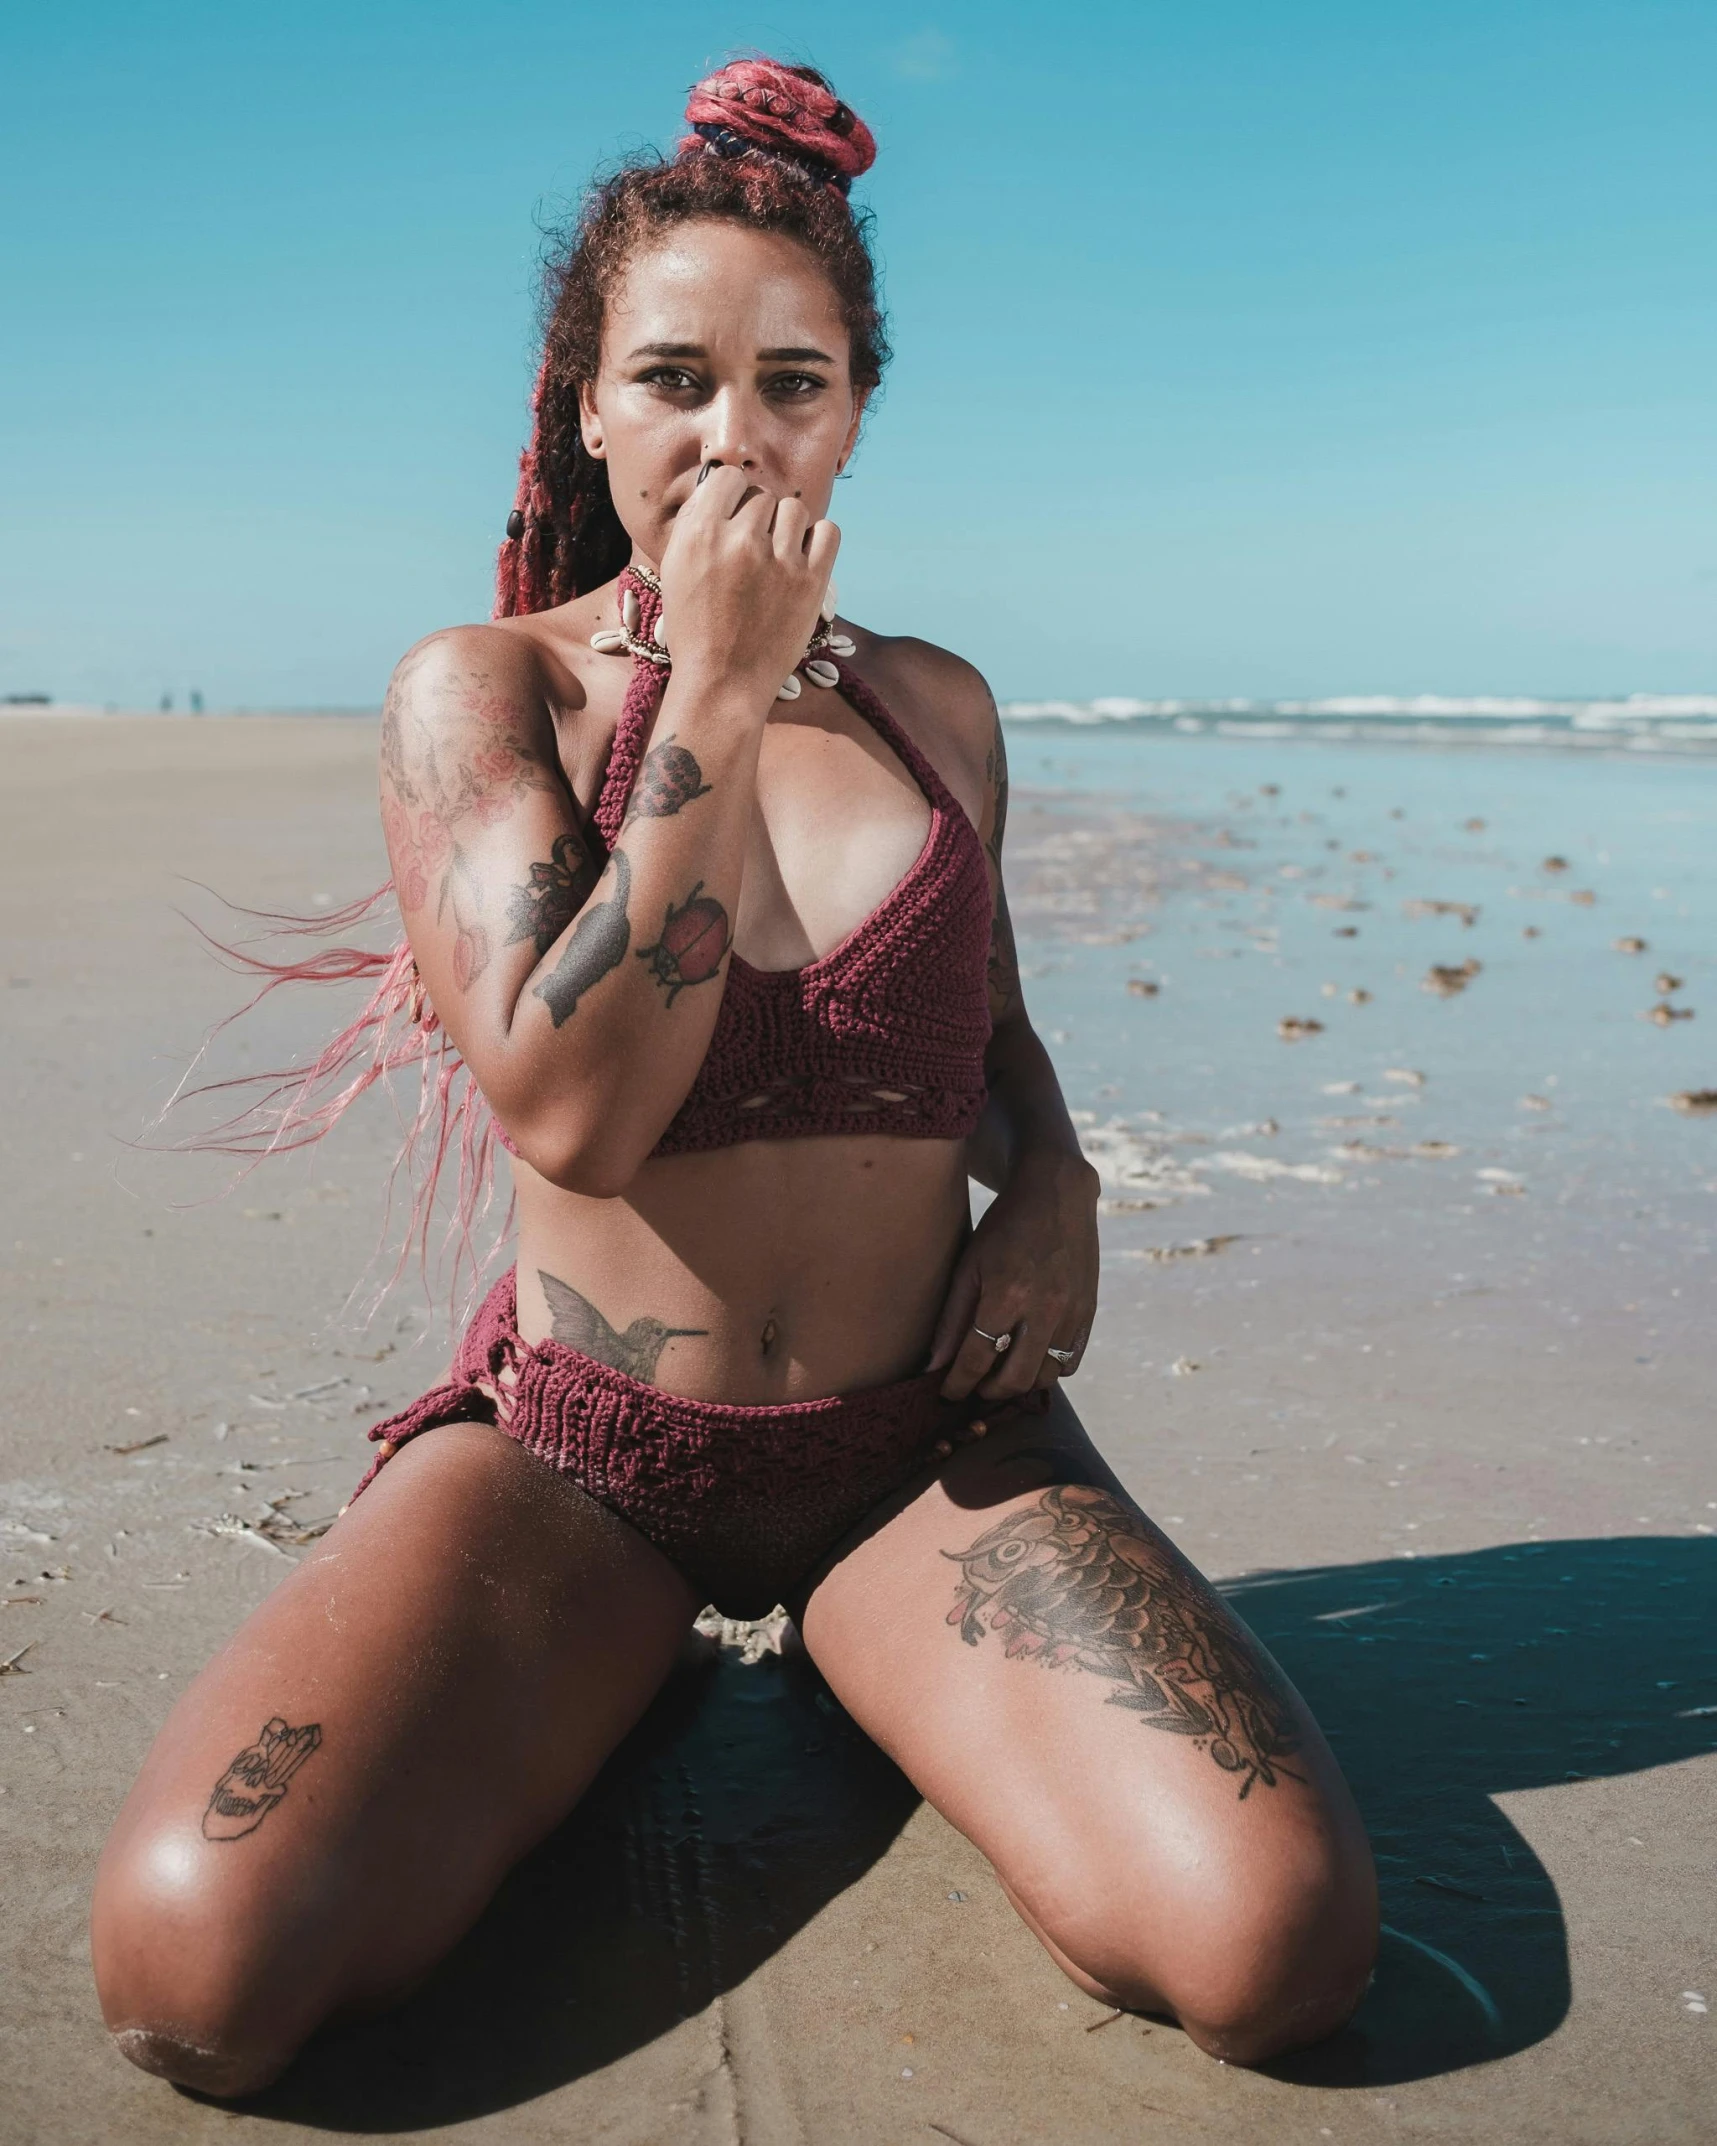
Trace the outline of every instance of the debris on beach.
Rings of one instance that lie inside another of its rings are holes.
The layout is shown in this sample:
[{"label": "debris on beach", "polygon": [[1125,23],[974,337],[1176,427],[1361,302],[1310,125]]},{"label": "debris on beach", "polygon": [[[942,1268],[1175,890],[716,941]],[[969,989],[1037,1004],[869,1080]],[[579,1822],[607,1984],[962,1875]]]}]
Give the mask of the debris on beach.
[{"label": "debris on beach", "polygon": [[1159,995],[1161,986],[1158,982],[1139,978],[1128,978],[1126,987],[1129,994],[1141,998],[1153,998]]},{"label": "debris on beach", "polygon": [[1433,964],[1422,981],[1421,988],[1440,996],[1451,997],[1463,992],[1472,978],[1481,972],[1482,964],[1470,956],[1466,961],[1458,966]]},{"label": "debris on beach", "polygon": [[787,1611],[779,1605],[762,1619],[746,1620],[727,1618],[712,1604],[700,1611],[694,1622],[694,1630],[723,1649],[738,1651],[743,1666],[753,1666],[766,1654],[780,1655],[790,1622]]},{"label": "debris on beach", "polygon": [[1530,1093],[1520,1098],[1520,1107],[1535,1111],[1546,1112],[1554,1108],[1551,1099],[1541,1094]]},{"label": "debris on beach", "polygon": [[1570,891],[1567,897],[1568,902],[1581,906],[1595,906],[1597,899],[1597,895],[1593,890],[1585,889]]},{"label": "debris on beach", "polygon": [[1677,1092],[1668,1099],[1671,1107],[1684,1114],[1691,1115],[1717,1114],[1717,1089],[1700,1089]]},{"label": "debris on beach", "polygon": [[1373,994],[1367,989],[1363,987],[1353,987],[1347,994],[1348,1002],[1357,1005],[1363,1005],[1371,1002]]},{"label": "debris on beach", "polygon": [[1291,1180],[1308,1183],[1337,1184],[1343,1182],[1339,1173],[1311,1163],[1291,1164],[1241,1151],[1214,1153],[1198,1162],[1195,1168],[1220,1170],[1254,1182]]},{"label": "debris on beach", "polygon": [[1459,917],[1463,927],[1470,928],[1477,923],[1480,913],[1478,905],[1448,900],[1415,898],[1404,903],[1402,913],[1405,918],[1414,919],[1430,916],[1453,915]]},{"label": "debris on beach", "polygon": [[104,1450],[120,1457],[126,1457],[163,1443],[169,1442],[169,1434],[161,1433],[122,1444],[106,1444]]},{"label": "debris on beach", "polygon": [[1358,927],[1351,926],[1335,927],[1332,935],[1347,938],[1353,938],[1359,935]]},{"label": "debris on beach", "polygon": [[1344,912],[1356,912],[1368,910],[1371,905],[1367,902],[1351,897],[1332,894],[1315,894],[1307,898],[1311,905],[1323,909]]},{"label": "debris on beach", "polygon": [[1425,1139],[1414,1143],[1413,1154],[1419,1159],[1443,1159],[1459,1155],[1461,1151],[1458,1145],[1446,1141],[1434,1139]]},{"label": "debris on beach", "polygon": [[1551,855],[1543,860],[1541,868],[1544,872],[1554,874],[1565,872],[1570,868],[1568,860],[1560,855]]},{"label": "debris on beach", "polygon": [[1213,1256],[1241,1238],[1238,1232],[1198,1238],[1183,1243],[1144,1248],[1142,1256],[1154,1262],[1163,1263]]},{"label": "debris on beach", "polygon": [[1170,1374],[1177,1377],[1191,1376],[1203,1368],[1199,1362],[1183,1355],[1174,1360],[1169,1367]]},{"label": "debris on beach", "polygon": [[1654,989],[1661,997],[1668,997],[1683,987],[1684,979],[1664,971],[1658,974],[1654,981]]},{"label": "debris on beach", "polygon": [[1289,1042],[1297,1042],[1323,1032],[1324,1024],[1315,1018],[1291,1016],[1285,1016],[1278,1020],[1277,1032],[1280,1039]]},{"label": "debris on beach", "polygon": [[1661,1027],[1666,1027],[1677,1021],[1695,1018],[1694,1009],[1673,1006],[1661,1000],[1641,1017]]},{"label": "debris on beach", "polygon": [[1322,1085],[1321,1092],[1327,1095],[1353,1095],[1361,1092],[1361,1084],[1356,1081],[1327,1082]]},{"label": "debris on beach", "polygon": [[1528,925],[1522,928],[1522,938],[1535,939],[1542,936],[1541,928],[1535,925]]},{"label": "debris on beach", "polygon": [[1476,833],[1485,831],[1487,823],[1482,817],[1471,817],[1464,822],[1464,831],[1471,833]]},{"label": "debris on beach", "polygon": [[37,1640],[31,1640],[0,1661],[0,1676],[29,1674],[30,1672],[21,1666],[23,1655],[39,1644]]},{"label": "debris on beach", "polygon": [[1425,1085],[1427,1077],[1423,1072],[1408,1068],[1385,1068],[1383,1078],[1388,1082],[1417,1088]]},{"label": "debris on beach", "polygon": [[1648,950],[1648,943],[1644,938],[1633,935],[1626,935],[1613,941],[1613,950],[1630,955],[1639,955]]}]

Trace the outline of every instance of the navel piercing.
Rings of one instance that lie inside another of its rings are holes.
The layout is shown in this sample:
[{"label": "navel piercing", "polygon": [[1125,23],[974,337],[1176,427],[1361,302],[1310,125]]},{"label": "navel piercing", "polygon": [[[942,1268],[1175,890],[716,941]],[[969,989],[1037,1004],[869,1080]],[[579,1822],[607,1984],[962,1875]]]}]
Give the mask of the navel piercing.
[{"label": "navel piercing", "polygon": [[[633,563],[624,569],[620,606],[621,626],[599,630],[590,636],[590,647],[601,653],[627,653],[665,668],[671,667],[670,644],[663,613],[659,610],[648,638],[642,638],[643,616],[639,587],[661,600],[662,584],[649,570]],[[818,625],[800,662],[777,690],[776,698],[787,703],[799,698],[802,690],[800,671],[811,684],[827,690],[839,684],[840,668],[829,657],[851,658],[856,652],[856,644],[849,636],[831,631],[838,609],[836,587],[831,577],[820,605]],[[706,463],[698,481],[716,465]],[[628,576],[638,587],[623,585]]]}]

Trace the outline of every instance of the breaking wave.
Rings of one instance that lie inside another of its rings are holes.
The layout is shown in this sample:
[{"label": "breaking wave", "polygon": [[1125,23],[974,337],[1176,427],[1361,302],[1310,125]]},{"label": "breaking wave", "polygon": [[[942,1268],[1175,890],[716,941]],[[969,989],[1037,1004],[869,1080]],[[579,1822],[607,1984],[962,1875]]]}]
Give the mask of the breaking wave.
[{"label": "breaking wave", "polygon": [[1717,751],[1717,695],[1633,695],[1612,698],[1556,699],[1519,696],[1360,695],[1300,700],[1099,698],[1091,700],[1018,700],[1003,704],[1002,714],[1012,723],[1062,723],[1255,738],[1531,744],[1692,753]]}]

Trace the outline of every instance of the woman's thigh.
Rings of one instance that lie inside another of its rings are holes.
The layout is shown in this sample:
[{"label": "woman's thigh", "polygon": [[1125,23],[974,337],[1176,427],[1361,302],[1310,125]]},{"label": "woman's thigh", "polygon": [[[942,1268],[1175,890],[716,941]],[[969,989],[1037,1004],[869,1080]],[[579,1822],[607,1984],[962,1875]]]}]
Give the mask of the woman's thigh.
[{"label": "woman's thigh", "polygon": [[929,1486],[875,1521],[816,1585],[802,1611],[803,1640],[840,1700],[938,1808],[985,1852],[1021,1913],[1061,1964],[1093,1994],[1175,2016],[1213,2053],[1252,2061],[1331,2030],[1354,2006],[1368,1976],[1376,1938],[1375,1882],[1363,1828],[1332,1755],[1303,1703],[1254,1637],[1121,1488],[1059,1392],[1048,1418],[1004,1427],[961,1451]]},{"label": "woman's thigh", "polygon": [[476,1917],[508,1867],[571,1806],[666,1676],[697,1606],[688,1585],[650,1544],[490,1425],[452,1424],[408,1444],[192,1685],[171,1712],[118,1819],[98,1871],[92,1928],[96,1972],[107,2022],[136,2062],[215,2093],[245,2091],[271,2077],[324,2018],[389,2000],[422,1974]]}]

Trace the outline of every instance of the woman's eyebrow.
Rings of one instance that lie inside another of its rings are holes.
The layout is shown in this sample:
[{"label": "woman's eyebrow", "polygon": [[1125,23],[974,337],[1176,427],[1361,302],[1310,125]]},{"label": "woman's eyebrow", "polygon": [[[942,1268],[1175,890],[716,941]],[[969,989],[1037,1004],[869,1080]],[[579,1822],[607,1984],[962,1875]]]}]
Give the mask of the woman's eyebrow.
[{"label": "woman's eyebrow", "polygon": [[777,347],[760,350],[758,354],[759,361],[776,362],[817,362],[831,366],[835,362],[829,354],[813,347]]}]

